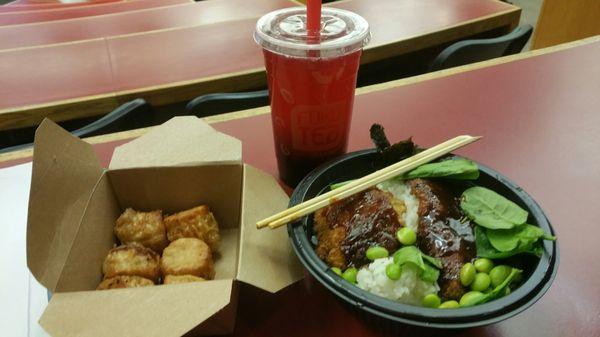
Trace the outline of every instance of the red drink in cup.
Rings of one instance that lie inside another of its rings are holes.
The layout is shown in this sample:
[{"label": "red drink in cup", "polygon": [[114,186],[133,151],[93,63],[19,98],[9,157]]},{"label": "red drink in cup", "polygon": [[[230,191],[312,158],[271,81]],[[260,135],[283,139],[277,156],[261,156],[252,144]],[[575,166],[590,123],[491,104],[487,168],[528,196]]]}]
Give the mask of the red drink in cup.
[{"label": "red drink in cup", "polygon": [[263,47],[268,80],[275,147],[281,180],[293,187],[311,170],[325,161],[345,153],[347,145],[356,83],[356,78],[362,48],[370,37],[368,24],[363,18],[351,12],[331,8],[322,8],[320,36],[316,39],[307,35],[306,22],[306,10],[302,8],[288,8],[267,14],[258,21],[254,39]]}]

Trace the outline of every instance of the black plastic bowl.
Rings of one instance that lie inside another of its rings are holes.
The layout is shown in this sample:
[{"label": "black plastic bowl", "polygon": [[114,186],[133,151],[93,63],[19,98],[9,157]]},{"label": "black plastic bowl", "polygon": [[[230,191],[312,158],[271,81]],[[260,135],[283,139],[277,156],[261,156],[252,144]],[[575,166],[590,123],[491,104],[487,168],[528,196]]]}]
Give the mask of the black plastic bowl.
[{"label": "black plastic bowl", "polygon": [[[447,310],[426,308],[398,303],[367,292],[345,281],[334,273],[330,269],[317,255],[315,251],[316,239],[313,232],[313,216],[308,216],[287,226],[294,250],[303,264],[314,277],[329,290],[348,303],[362,310],[397,322],[420,326],[439,328],[465,328],[486,325],[502,321],[519,313],[531,306],[548,290],[557,272],[559,255],[557,242],[544,241],[544,254],[539,258],[532,256],[524,256],[521,260],[524,273],[524,282],[507,296],[487,303],[471,307]],[[290,202],[292,206],[319,195],[328,189],[330,184],[358,178],[374,171],[373,162],[377,152],[372,149],[350,153],[317,168],[304,178],[293,192]],[[481,175],[475,184],[492,189],[526,209],[530,214],[528,222],[554,235],[554,231],[544,213],[536,202],[518,186],[499,173],[479,164]]]}]

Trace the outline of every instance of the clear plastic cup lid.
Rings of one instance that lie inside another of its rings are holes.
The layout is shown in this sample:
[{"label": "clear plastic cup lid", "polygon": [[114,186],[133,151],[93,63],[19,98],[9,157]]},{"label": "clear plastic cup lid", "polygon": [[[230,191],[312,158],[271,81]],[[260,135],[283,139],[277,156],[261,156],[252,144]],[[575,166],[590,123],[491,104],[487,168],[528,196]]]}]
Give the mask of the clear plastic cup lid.
[{"label": "clear plastic cup lid", "polygon": [[359,15],[349,11],[333,8],[322,7],[321,19],[320,39],[316,42],[309,38],[307,32],[307,19],[305,7],[292,7],[271,12],[258,19],[254,36],[255,41],[265,49],[280,54],[299,57],[313,57],[318,50],[318,57],[333,57],[348,54],[360,49],[370,41],[370,32],[368,22]]}]

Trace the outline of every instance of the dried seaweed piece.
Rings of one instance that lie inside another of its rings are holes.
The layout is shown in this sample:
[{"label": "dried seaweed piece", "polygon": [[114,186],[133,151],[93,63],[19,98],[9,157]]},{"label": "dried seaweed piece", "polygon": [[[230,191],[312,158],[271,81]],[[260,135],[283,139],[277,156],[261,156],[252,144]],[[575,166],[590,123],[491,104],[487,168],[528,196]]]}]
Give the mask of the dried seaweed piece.
[{"label": "dried seaweed piece", "polygon": [[385,134],[384,127],[379,124],[373,124],[370,129],[370,137],[377,149],[380,153],[382,152],[386,149],[391,145],[387,138]]},{"label": "dried seaweed piece", "polygon": [[419,150],[413,142],[411,137],[391,145],[385,134],[384,128],[378,124],[373,124],[370,129],[370,136],[380,155],[377,158],[374,163],[376,168],[380,168],[385,167],[407,158],[417,153]]}]

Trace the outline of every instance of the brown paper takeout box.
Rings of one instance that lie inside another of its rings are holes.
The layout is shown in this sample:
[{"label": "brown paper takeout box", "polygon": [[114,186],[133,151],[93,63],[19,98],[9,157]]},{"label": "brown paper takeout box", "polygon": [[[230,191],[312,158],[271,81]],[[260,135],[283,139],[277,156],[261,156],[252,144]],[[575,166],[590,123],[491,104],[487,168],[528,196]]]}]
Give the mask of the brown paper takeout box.
[{"label": "brown paper takeout box", "polygon": [[[108,170],[102,168],[92,147],[48,120],[43,121],[36,133],[27,233],[27,262],[30,270],[37,280],[52,292],[52,297],[39,322],[49,334],[59,336],[179,336],[189,332],[195,335],[220,334],[232,332],[235,321],[237,298],[236,281],[242,281],[273,293],[301,278],[301,268],[290,247],[285,229],[259,232],[255,227],[255,221],[286,208],[288,199],[272,176],[241,162],[241,141],[220,133],[196,117],[178,117],[154,129],[145,135],[116,149]],[[166,214],[187,209],[200,204],[209,204],[220,225],[222,241],[220,252],[215,262],[216,280],[185,284],[98,291],[94,290],[102,278],[101,267],[103,259],[116,242],[113,232],[114,221],[126,207],[142,210],[163,209]]]}]

